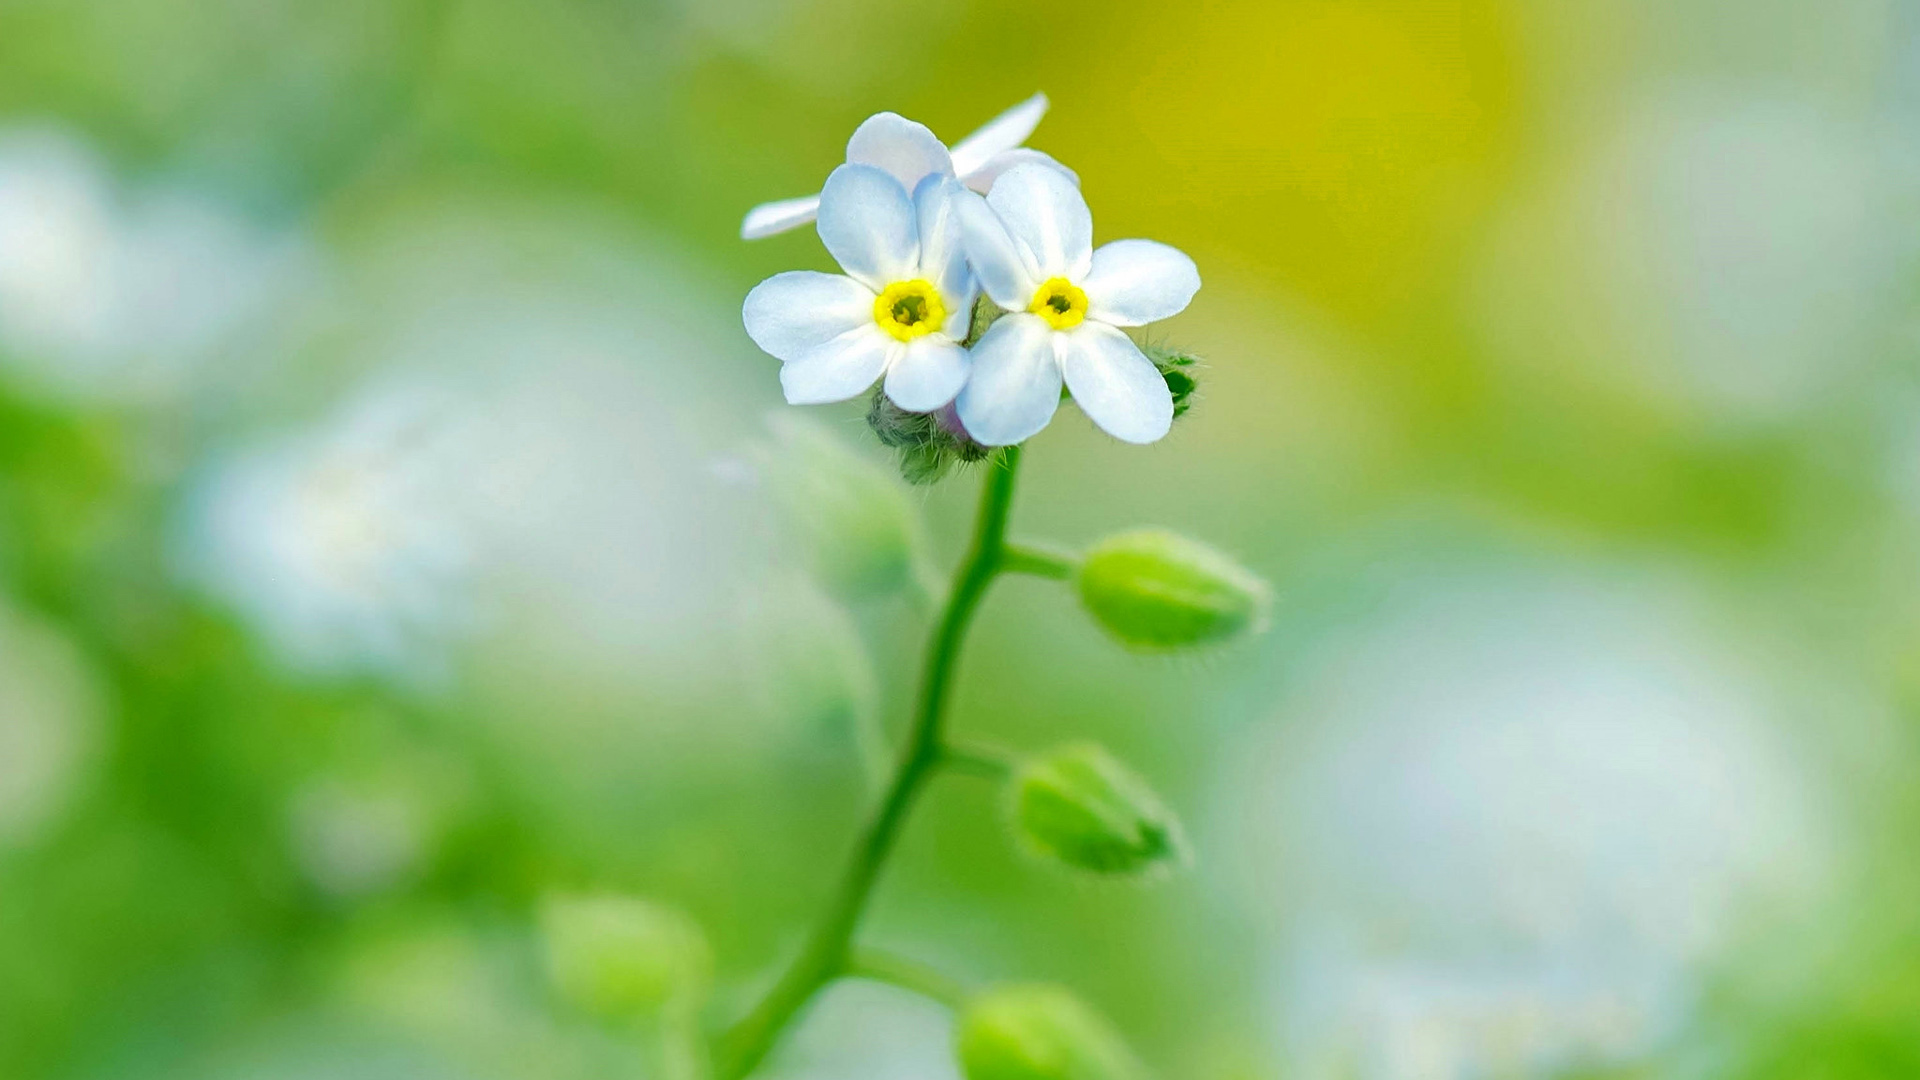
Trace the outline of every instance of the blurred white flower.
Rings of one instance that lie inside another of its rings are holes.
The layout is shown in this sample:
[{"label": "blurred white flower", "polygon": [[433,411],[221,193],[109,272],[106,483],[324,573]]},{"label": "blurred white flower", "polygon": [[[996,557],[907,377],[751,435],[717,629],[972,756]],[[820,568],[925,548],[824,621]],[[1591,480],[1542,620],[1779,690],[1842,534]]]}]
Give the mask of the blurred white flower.
[{"label": "blurred white flower", "polygon": [[311,252],[296,238],[266,234],[203,195],[161,188],[122,191],[101,161],[80,140],[54,129],[0,131],[0,364],[37,392],[86,400],[138,401],[177,393],[196,368],[238,341],[312,275]]},{"label": "blurred white flower", "polygon": [[884,376],[886,397],[905,410],[928,413],[950,403],[968,377],[968,352],[960,346],[970,324],[975,290],[953,213],[956,182],[932,175],[911,192],[884,170],[863,165],[843,165],[830,176],[822,196],[819,236],[846,274],[793,271],[774,275],[751,290],[743,306],[744,325],[757,345],[783,362],[779,376],[790,404],[819,404],[846,400],[864,392]]},{"label": "blurred white flower", "polygon": [[466,541],[485,632],[487,677],[498,694],[534,694],[550,714],[557,691],[575,699],[619,700],[637,688],[658,690],[694,676],[690,659],[710,655],[688,627],[708,626],[729,601],[722,583],[737,581],[754,567],[747,537],[698,460],[738,441],[758,420],[738,404],[764,388],[763,370],[738,340],[737,309],[713,305],[699,263],[620,223],[567,207],[513,201],[456,199],[396,205],[393,220],[375,224],[347,282],[342,339],[328,344],[353,362],[438,388],[457,463],[443,473],[443,496]]},{"label": "blurred white flower", "polygon": [[83,781],[99,735],[101,702],[98,682],[74,647],[50,630],[0,606],[0,851],[32,843],[57,817]]},{"label": "blurred white flower", "polygon": [[1201,285],[1197,269],[1190,257],[1167,245],[1139,239],[1114,241],[1095,249],[1090,211],[1078,188],[1052,169],[1020,165],[1009,171],[985,198],[966,192],[959,193],[959,216],[969,259],[984,291],[1002,308],[1014,313],[997,320],[973,347],[973,371],[956,404],[961,422],[973,438],[989,447],[1020,443],[1047,426],[1058,406],[1063,381],[1081,411],[1110,436],[1132,443],[1152,443],[1167,434],[1174,414],[1171,393],[1157,368],[1122,330],[1173,316],[1184,310]]},{"label": "blurred white flower", "polygon": [[339,777],[323,777],[302,787],[295,793],[288,811],[293,853],[309,880],[328,894],[348,898],[365,896],[398,883],[418,865],[430,839],[431,812],[416,794],[401,786],[355,783]]},{"label": "blurred white flower", "polygon": [[[858,127],[848,143],[846,164],[871,166],[892,174],[908,192],[915,192],[924,178],[935,175],[953,177],[976,191],[987,192],[1000,174],[1017,164],[1036,163],[1055,169],[1077,184],[1077,176],[1046,154],[1022,146],[1050,106],[1045,94],[1037,94],[990,121],[949,150],[925,126],[888,111],[873,115]],[[741,239],[752,240],[788,231],[815,220],[823,196],[815,195],[762,204],[749,211],[742,224]]]},{"label": "blurred white flower", "polygon": [[[639,252],[609,241],[609,229],[516,204],[450,205],[369,232],[375,246],[341,257],[347,272],[311,316],[303,356],[368,373],[316,422],[240,444],[206,462],[181,512],[176,547],[183,572],[240,612],[288,666],[319,675],[370,671],[431,684],[484,635],[510,636],[522,650],[512,658],[535,667],[584,661],[639,678],[634,655],[661,641],[708,579],[706,562],[724,557],[690,477],[676,463],[674,449],[707,420],[702,408],[736,369],[705,362],[729,316],[683,300],[668,276]],[[662,396],[659,380],[672,377],[675,393]]]},{"label": "blurred white flower", "polygon": [[1777,918],[1806,918],[1838,856],[1824,816],[1822,775],[1772,728],[1775,694],[1730,644],[1703,633],[1684,605],[1640,592],[1554,580],[1472,579],[1405,593],[1375,619],[1312,650],[1276,727],[1236,751],[1231,790],[1252,872],[1235,886],[1277,936],[1268,971],[1289,1076],[1391,1080],[1463,1080],[1630,1062],[1658,1049],[1686,1022],[1715,961]]},{"label": "blurred white flower", "polygon": [[472,624],[473,539],[461,515],[456,485],[469,461],[456,401],[442,389],[415,384],[385,383],[372,386],[313,429],[275,437],[234,453],[209,469],[189,502],[179,549],[185,573],[244,614],[290,667],[317,673],[371,670],[418,672],[438,666],[446,638]]},{"label": "blurred white flower", "polygon": [[[179,549],[187,574],[245,614],[290,667],[318,674],[368,670],[433,681],[443,676],[456,648],[481,632],[568,626],[572,645],[586,648],[613,625],[669,619],[678,597],[701,580],[641,554],[674,546],[643,470],[626,468],[650,455],[644,447],[665,433],[627,428],[645,386],[643,378],[577,356],[570,362],[479,370],[462,382],[427,375],[377,376],[320,424],[237,451],[209,468],[189,502]],[[510,349],[521,345],[505,327],[493,325]]]}]

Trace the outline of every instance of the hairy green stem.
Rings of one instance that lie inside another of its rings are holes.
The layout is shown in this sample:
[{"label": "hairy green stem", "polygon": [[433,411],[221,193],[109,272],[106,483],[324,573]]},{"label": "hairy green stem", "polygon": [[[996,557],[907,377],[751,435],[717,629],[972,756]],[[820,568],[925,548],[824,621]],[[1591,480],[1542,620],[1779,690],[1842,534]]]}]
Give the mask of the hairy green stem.
[{"label": "hairy green stem", "polygon": [[878,877],[923,786],[944,761],[943,723],[955,665],[972,617],[992,580],[1005,568],[1006,530],[1021,449],[1009,446],[988,462],[973,538],[927,647],[914,719],[887,792],[869,819],[831,902],[796,959],[753,1010],[721,1036],[715,1051],[717,1080],[742,1080],[758,1066],[796,1015],[824,985],[847,972],[853,939]]}]

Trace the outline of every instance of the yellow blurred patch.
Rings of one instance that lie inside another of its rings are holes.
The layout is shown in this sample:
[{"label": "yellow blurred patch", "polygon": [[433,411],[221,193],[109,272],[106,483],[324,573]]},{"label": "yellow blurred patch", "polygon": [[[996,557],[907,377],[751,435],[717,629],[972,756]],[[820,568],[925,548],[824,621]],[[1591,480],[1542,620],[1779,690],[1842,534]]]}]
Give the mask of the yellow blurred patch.
[{"label": "yellow blurred patch", "polygon": [[1114,97],[1145,145],[1110,145],[1115,161],[1076,161],[1086,175],[1134,175],[1146,183],[1101,186],[1107,215],[1176,217],[1175,226],[1159,232],[1188,242],[1240,249],[1256,266],[1269,267],[1290,286],[1343,309],[1368,312],[1436,273],[1435,246],[1453,244],[1491,193],[1489,172],[1502,156],[1513,81],[1504,23],[1487,3],[1359,3],[1319,0],[1305,3],[1216,2],[1150,27],[1130,27],[1132,62],[1112,72],[1126,87]]}]

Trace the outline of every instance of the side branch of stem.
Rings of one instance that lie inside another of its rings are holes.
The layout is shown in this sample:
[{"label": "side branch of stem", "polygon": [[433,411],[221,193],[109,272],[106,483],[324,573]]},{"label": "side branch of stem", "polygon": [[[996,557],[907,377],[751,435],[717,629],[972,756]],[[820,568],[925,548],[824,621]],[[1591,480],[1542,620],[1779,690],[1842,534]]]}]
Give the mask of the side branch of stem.
[{"label": "side branch of stem", "polygon": [[992,781],[1005,780],[1014,770],[1017,764],[1013,755],[996,747],[975,743],[959,743],[948,741],[943,748],[942,764],[953,771]]},{"label": "side branch of stem", "polygon": [[1071,554],[1033,543],[1005,544],[1001,568],[1006,572],[1027,574],[1061,580],[1072,578],[1079,565],[1079,559]]},{"label": "side branch of stem", "polygon": [[846,969],[846,975],[885,983],[913,992],[957,1011],[966,1003],[967,991],[963,985],[940,971],[918,961],[879,950],[861,947],[853,950]]}]

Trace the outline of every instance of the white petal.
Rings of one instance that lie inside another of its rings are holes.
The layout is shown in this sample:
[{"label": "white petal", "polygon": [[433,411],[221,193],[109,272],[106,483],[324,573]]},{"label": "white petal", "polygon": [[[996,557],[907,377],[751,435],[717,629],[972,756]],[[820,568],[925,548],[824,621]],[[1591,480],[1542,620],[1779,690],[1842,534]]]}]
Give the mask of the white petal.
[{"label": "white petal", "polygon": [[879,168],[894,176],[906,191],[913,191],[924,177],[930,174],[952,175],[953,167],[947,148],[923,125],[890,112],[882,112],[866,119],[849,139],[846,162]]},{"label": "white petal", "polygon": [[1077,406],[1100,428],[1116,438],[1129,443],[1151,443],[1169,432],[1173,415],[1172,394],[1155,366],[1122,331],[1101,323],[1089,321],[1055,338],[1065,382]]},{"label": "white petal", "polygon": [[990,191],[995,181],[1001,174],[1018,165],[1025,164],[1035,164],[1055,169],[1077,186],[1081,183],[1076,173],[1044,152],[1028,148],[1018,148],[998,153],[978,167],[959,174],[959,179],[971,189],[984,194]]},{"label": "white petal", "polygon": [[992,446],[1011,445],[1025,440],[1045,427],[1058,407],[1062,378],[1051,340],[1054,333],[1038,316],[1019,312],[999,319],[972,349],[972,372],[956,403],[958,416],[969,434],[982,444]]},{"label": "white petal", "polygon": [[820,199],[817,195],[760,204],[749,211],[742,222],[741,235],[742,240],[760,239],[785,232],[813,221],[816,217]]},{"label": "white petal", "polygon": [[964,338],[975,290],[963,243],[956,201],[966,191],[951,176],[929,176],[922,181],[914,196],[919,242],[919,277],[932,282],[938,290],[949,314],[947,324],[941,329],[957,338]]},{"label": "white petal", "polygon": [[1022,145],[1031,134],[1047,111],[1050,103],[1044,93],[1037,93],[1030,98],[1008,109],[954,145],[952,152],[953,170],[962,176],[974,171],[995,155]]},{"label": "white petal", "polygon": [[784,361],[794,361],[860,325],[873,325],[874,291],[848,277],[808,271],[789,271],[768,278],[749,292],[743,307],[743,320],[748,334],[764,351]]},{"label": "white petal", "polygon": [[848,331],[782,366],[780,376],[786,399],[791,404],[820,404],[846,400],[865,392],[879,377],[902,345],[869,320],[865,325]]},{"label": "white petal", "polygon": [[899,407],[911,412],[932,412],[950,403],[966,383],[970,367],[969,352],[944,335],[933,334],[919,338],[908,344],[903,355],[897,357],[886,372],[885,393]]},{"label": "white petal", "polygon": [[1194,260],[1173,247],[1149,240],[1129,239],[1107,243],[1093,253],[1091,270],[1081,285],[1089,300],[1088,317],[1117,326],[1138,326],[1175,315],[1185,309],[1202,284]]},{"label": "white petal", "polygon": [[1040,283],[1038,268],[1015,241],[1000,218],[982,197],[969,191],[954,194],[954,208],[958,216],[966,254],[978,283],[998,305],[1008,310],[1024,310],[1029,304]]},{"label": "white petal", "polygon": [[1076,280],[1084,276],[1090,265],[1092,250],[1092,229],[1090,211],[1078,188],[1055,169],[1030,163],[1015,166],[999,176],[986,198],[989,206],[997,213],[1015,243],[1023,249],[1042,280],[1058,276]]},{"label": "white petal", "polygon": [[879,293],[890,283],[910,279],[917,274],[918,228],[912,200],[905,188],[887,172],[865,165],[842,165],[830,175],[821,196],[818,231],[825,246],[847,273]]}]

